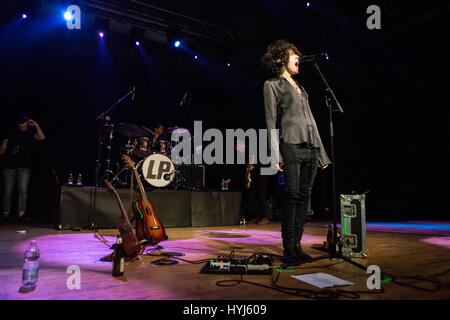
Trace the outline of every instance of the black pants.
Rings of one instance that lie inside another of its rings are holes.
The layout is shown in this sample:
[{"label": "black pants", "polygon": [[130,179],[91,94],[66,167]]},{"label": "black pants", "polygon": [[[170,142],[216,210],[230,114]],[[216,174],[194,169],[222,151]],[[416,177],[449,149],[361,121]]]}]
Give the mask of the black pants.
[{"label": "black pants", "polygon": [[280,150],[283,158],[284,165],[283,169],[284,173],[285,184],[281,199],[282,209],[282,234],[284,254],[290,256],[294,256],[294,251],[296,246],[300,246],[300,242],[302,237],[307,216],[308,206],[311,196],[311,192],[315,176],[316,176],[318,165],[319,149],[303,148],[297,144],[281,144]]}]

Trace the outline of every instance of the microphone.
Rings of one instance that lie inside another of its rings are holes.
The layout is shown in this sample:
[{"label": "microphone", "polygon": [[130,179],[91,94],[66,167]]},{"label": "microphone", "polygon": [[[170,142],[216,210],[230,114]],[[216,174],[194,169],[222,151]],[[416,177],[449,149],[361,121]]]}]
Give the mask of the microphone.
[{"label": "microphone", "polygon": [[132,98],[131,96],[132,101],[134,101],[135,93],[135,85],[133,85],[132,92]]},{"label": "microphone", "polygon": [[316,62],[317,60],[324,59],[329,60],[329,57],[327,53],[318,53],[320,54],[306,55],[302,56],[300,61],[304,63],[307,62]]}]

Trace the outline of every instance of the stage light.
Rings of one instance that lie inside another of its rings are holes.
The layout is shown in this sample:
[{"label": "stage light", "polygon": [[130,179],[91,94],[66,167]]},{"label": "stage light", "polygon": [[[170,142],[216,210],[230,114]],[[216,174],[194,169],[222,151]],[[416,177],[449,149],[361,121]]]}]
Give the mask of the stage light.
[{"label": "stage light", "polygon": [[197,54],[196,56],[195,54],[194,59],[196,59],[197,61],[198,57]]},{"label": "stage light", "polygon": [[73,20],[73,18],[72,14],[68,11],[67,10],[64,14],[64,19],[68,21]]},{"label": "stage light", "polygon": [[27,14],[23,13],[22,16],[23,19],[27,19],[28,15],[27,17]]},{"label": "stage light", "polygon": [[232,65],[229,63],[226,65],[229,67]]},{"label": "stage light", "polygon": [[138,41],[135,42],[136,46],[140,46],[140,42]]},{"label": "stage light", "polygon": [[95,29],[97,32],[99,37],[102,38],[107,34],[110,29],[110,21],[107,19],[96,17],[95,20]]},{"label": "stage light", "polygon": [[178,40],[174,42],[174,46],[178,48],[181,44],[182,43]]},{"label": "stage light", "polygon": [[310,6],[310,2],[307,2],[306,5],[306,7],[309,7]]}]

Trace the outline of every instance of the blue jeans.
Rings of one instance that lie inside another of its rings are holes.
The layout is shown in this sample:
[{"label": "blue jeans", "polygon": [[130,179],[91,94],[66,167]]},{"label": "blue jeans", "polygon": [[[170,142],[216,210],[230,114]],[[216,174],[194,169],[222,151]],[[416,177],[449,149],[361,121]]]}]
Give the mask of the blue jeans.
[{"label": "blue jeans", "polygon": [[22,168],[8,169],[3,169],[4,192],[3,197],[3,214],[9,214],[11,205],[11,201],[14,189],[15,184],[17,181],[18,195],[18,212],[25,212],[27,203],[27,191],[30,178],[31,174],[31,170],[29,168],[21,167]]},{"label": "blue jeans", "polygon": [[303,148],[297,144],[281,144],[280,149],[283,158],[284,166],[283,166],[285,182],[284,188],[281,199],[282,211],[282,234],[284,254],[288,256],[295,256],[295,247],[299,247],[303,233],[307,215],[314,180],[316,175],[319,162],[319,149]]}]

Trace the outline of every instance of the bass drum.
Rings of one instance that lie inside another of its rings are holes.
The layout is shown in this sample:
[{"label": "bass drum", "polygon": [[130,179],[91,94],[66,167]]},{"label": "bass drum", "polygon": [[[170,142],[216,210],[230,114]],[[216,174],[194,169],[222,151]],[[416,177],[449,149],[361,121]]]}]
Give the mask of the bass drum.
[{"label": "bass drum", "polygon": [[156,153],[149,156],[145,159],[142,166],[142,170],[143,178],[151,185],[155,187],[164,187],[170,184],[174,180],[175,172],[175,167],[171,159],[164,155]]}]

